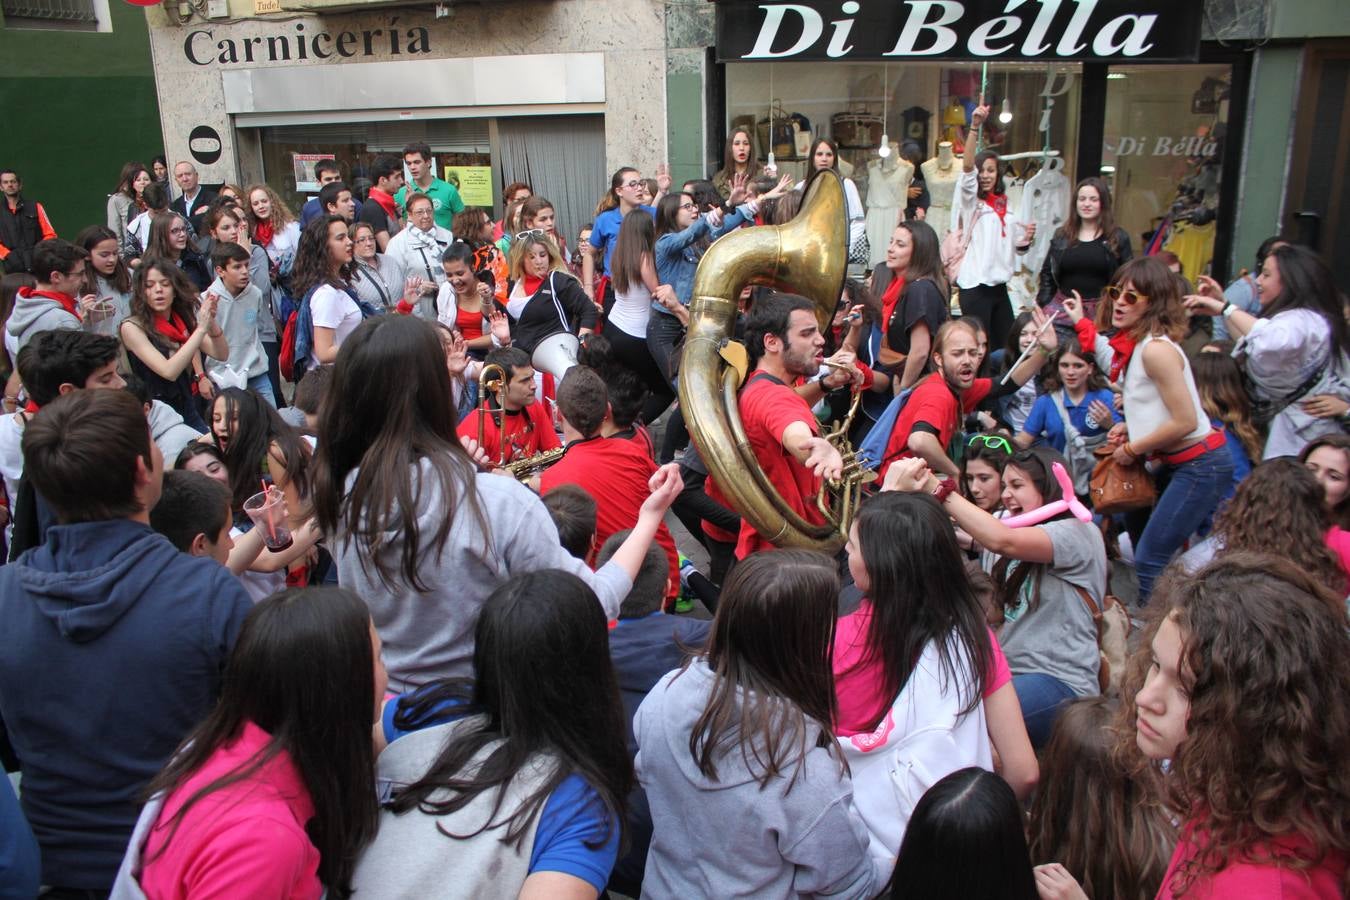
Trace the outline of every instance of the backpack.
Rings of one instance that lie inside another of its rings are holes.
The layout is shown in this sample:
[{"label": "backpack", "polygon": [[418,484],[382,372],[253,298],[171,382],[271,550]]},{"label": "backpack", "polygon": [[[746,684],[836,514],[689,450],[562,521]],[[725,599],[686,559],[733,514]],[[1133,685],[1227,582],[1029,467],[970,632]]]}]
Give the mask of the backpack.
[{"label": "backpack", "polygon": [[885,453],[891,434],[895,427],[900,413],[921,380],[892,399],[886,408],[877,418],[874,424],[862,441],[856,451],[856,458],[864,468],[878,469],[885,460]]},{"label": "backpack", "polygon": [[1107,437],[1105,432],[1091,438],[1085,438],[1073,425],[1060,391],[1056,390],[1049,394],[1059,414],[1065,435],[1065,455],[1073,481],[1075,493],[1081,496],[1090,496],[1090,480],[1097,462],[1095,449],[1105,444]]},{"label": "backpack", "polygon": [[[311,366],[311,356],[313,348],[313,327],[311,305],[311,298],[320,285],[316,285],[308,290],[293,313],[288,317],[282,334],[278,362],[281,376],[294,384]],[[361,312],[363,320],[383,313],[359,298],[351,286],[341,286],[342,290],[352,299]]]}]

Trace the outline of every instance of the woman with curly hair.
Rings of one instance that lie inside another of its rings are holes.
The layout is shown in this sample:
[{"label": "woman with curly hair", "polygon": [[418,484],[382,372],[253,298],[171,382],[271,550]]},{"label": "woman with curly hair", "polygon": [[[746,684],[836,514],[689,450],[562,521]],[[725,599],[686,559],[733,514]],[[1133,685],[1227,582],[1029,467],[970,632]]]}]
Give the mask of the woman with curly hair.
[{"label": "woman with curly hair", "polygon": [[1262,897],[1337,898],[1350,891],[1350,768],[1344,764],[1350,750],[1350,640],[1344,613],[1330,612],[1338,598],[1291,561],[1266,554],[1234,553],[1216,560],[1193,576],[1164,579],[1155,595],[1156,616],[1127,675],[1120,721],[1149,762],[1139,765],[1158,772],[1168,760],[1163,781],[1168,806],[1183,823],[1178,843],[1157,898]]},{"label": "woman with curly hair", "polygon": [[[1330,523],[1322,486],[1306,467],[1294,459],[1282,458],[1261,463],[1238,488],[1232,499],[1216,516],[1212,534],[1180,557],[1177,563],[1186,570],[1194,571],[1212,560],[1237,551],[1266,552],[1290,560],[1311,577],[1343,597],[1347,587],[1347,573],[1337,555],[1328,544],[1327,537]],[[1335,609],[1343,610],[1343,605],[1338,601]]]},{"label": "woman with curly hair", "polygon": [[1077,699],[1063,710],[1044,754],[1041,785],[1032,807],[1027,829],[1030,853],[1043,896],[1060,897],[1043,889],[1048,885],[1063,884],[1072,877],[1093,900],[1137,900],[1155,897],[1176,843],[1176,829],[1170,816],[1154,802],[1149,802],[1150,792],[1156,788],[1156,773],[1131,774],[1118,757],[1118,736],[1112,725],[1118,713],[1118,701],[1102,697]]}]

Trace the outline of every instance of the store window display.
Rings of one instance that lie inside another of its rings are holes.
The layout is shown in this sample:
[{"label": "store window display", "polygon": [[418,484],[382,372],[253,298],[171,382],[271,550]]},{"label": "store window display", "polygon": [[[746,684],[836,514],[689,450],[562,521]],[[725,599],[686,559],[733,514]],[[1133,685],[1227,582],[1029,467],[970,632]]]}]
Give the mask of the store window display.
[{"label": "store window display", "polygon": [[868,268],[874,268],[885,260],[889,240],[908,202],[908,192],[915,173],[914,166],[901,156],[899,143],[889,142],[889,155],[872,160],[868,165],[866,216],[865,220],[869,251]]}]

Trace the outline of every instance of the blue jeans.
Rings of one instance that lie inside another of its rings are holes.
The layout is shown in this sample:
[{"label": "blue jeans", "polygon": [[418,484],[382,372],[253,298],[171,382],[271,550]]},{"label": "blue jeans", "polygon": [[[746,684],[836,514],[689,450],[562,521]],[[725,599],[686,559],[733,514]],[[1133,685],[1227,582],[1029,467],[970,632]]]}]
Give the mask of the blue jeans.
[{"label": "blue jeans", "polygon": [[1233,471],[1231,457],[1224,446],[1177,466],[1165,466],[1155,474],[1160,495],[1135,549],[1135,563],[1139,586],[1139,603],[1145,605],[1158,577],[1185,541],[1208,521],[1230,484]]},{"label": "blue jeans", "polygon": [[1056,719],[1063,706],[1075,698],[1074,692],[1059,679],[1044,673],[1015,674],[1011,680],[1020,705],[1028,735],[1035,749],[1039,751],[1048,743]]},{"label": "blue jeans", "polygon": [[256,393],[269,403],[273,408],[277,407],[276,399],[273,393],[269,373],[265,372],[259,375],[250,377],[247,383],[247,389]]}]

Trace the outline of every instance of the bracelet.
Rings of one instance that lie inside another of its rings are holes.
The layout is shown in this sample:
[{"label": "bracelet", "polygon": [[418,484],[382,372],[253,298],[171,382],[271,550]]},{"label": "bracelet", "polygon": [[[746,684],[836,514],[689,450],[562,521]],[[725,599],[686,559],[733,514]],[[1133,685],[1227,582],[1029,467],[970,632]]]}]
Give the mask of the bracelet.
[{"label": "bracelet", "polygon": [[1131,457],[1136,460],[1140,458],[1141,455],[1132,448],[1128,439],[1122,446],[1125,452]]},{"label": "bracelet", "polygon": [[939,481],[938,489],[931,494],[941,506],[947,499],[956,489],[957,485],[955,480],[951,478],[944,478]]},{"label": "bracelet", "polygon": [[1226,319],[1230,318],[1231,316],[1238,308],[1235,304],[1229,302],[1222,308],[1221,316]]}]

